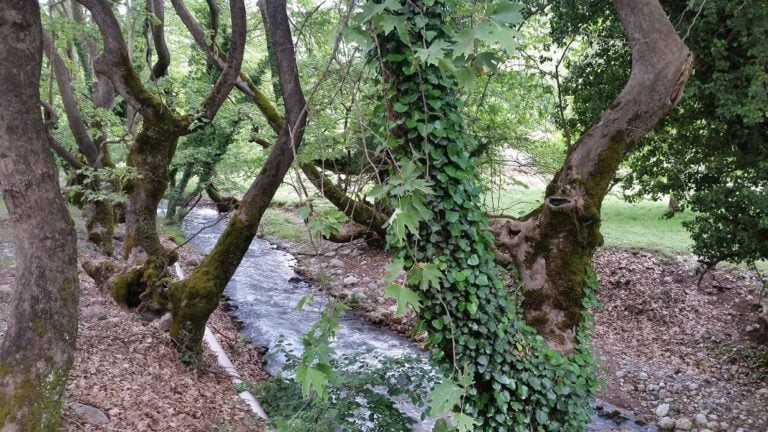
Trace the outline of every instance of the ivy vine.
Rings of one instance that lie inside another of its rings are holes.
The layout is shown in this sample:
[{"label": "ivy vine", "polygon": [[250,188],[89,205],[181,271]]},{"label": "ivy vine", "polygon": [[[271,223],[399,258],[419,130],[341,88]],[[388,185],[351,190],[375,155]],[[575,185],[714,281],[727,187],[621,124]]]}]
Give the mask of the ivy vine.
[{"label": "ivy vine", "polygon": [[[470,60],[474,52],[467,48],[467,33],[474,35],[470,42],[475,49],[488,40],[463,31],[454,36],[446,18],[449,7],[447,0],[387,0],[366,5],[361,19],[371,31],[377,61],[381,70],[383,98],[382,114],[388,121],[385,131],[387,150],[393,160],[393,172],[386,183],[377,187],[372,194],[387,199],[395,211],[388,223],[388,247],[394,259],[388,270],[387,295],[397,299],[400,312],[409,305],[418,312],[421,328],[427,331],[433,358],[444,365],[445,381],[434,389],[430,398],[431,415],[451,414],[438,422],[434,430],[531,431],[582,431],[590,416],[590,404],[596,381],[589,340],[590,319],[587,315],[579,332],[576,353],[566,356],[552,349],[523,321],[520,306],[501,283],[491,248],[492,237],[488,230],[471,153],[477,144],[466,134],[457,93],[456,64]],[[505,35],[515,18],[512,3],[502,2],[488,7],[489,22],[499,30],[494,34]],[[585,288],[590,303],[594,300],[595,278],[592,273]],[[401,271],[408,275],[402,285],[396,282]]]}]

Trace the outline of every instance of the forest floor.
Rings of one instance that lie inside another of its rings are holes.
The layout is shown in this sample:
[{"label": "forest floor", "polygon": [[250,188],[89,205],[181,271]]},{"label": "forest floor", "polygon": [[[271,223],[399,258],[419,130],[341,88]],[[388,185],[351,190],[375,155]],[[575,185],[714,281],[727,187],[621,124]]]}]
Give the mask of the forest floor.
[{"label": "forest floor", "polygon": [[[229,377],[218,365],[212,353],[206,346],[203,365],[185,365],[167,333],[161,327],[158,320],[149,321],[117,305],[108,294],[97,289],[92,280],[80,270],[80,320],[75,362],[69,378],[66,405],[62,415],[61,431],[152,431],[229,432],[260,431],[265,429],[238,395]],[[210,327],[244,379],[255,383],[266,378],[258,351],[240,338],[236,324],[225,312],[217,310],[209,322]],[[6,212],[0,207],[0,338],[7,328],[10,297],[13,289],[14,267],[11,229]],[[80,262],[90,259],[106,259],[83,241],[83,224],[76,219],[79,240]],[[200,259],[194,252],[181,248],[181,262]]]},{"label": "forest floor", "polygon": [[[768,432],[768,361],[767,328],[758,318],[761,302],[761,284],[755,274],[742,268],[731,267],[719,269],[700,279],[694,257],[690,255],[672,256],[638,250],[608,248],[597,251],[593,264],[600,280],[598,298],[602,307],[595,312],[594,350],[601,361],[601,375],[605,383],[598,393],[600,399],[633,412],[650,423],[676,424],[675,430],[750,432]],[[353,304],[355,312],[377,324],[390,327],[417,340],[421,339],[420,335],[411,335],[414,315],[395,316],[395,301],[383,297],[382,282],[387,256],[381,251],[368,248],[363,242],[340,245],[323,241],[308,242],[270,237],[271,241],[293,253],[299,260],[297,270],[334,296]],[[285,213],[288,219],[295,217],[292,213]]]}]

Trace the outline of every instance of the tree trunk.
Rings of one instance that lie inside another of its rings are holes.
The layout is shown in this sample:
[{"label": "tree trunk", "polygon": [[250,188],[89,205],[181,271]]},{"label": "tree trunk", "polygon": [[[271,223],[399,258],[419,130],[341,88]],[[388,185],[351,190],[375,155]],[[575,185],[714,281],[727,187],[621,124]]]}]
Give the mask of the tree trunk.
[{"label": "tree trunk", "polygon": [[202,348],[202,339],[206,322],[217,306],[224,289],[237,268],[257,231],[261,219],[290,166],[301,142],[306,122],[306,103],[301,89],[285,2],[278,0],[266,0],[266,6],[270,24],[268,29],[277,47],[277,58],[282,95],[286,109],[286,120],[282,126],[276,143],[260,172],[243,198],[239,207],[211,252],[187,279],[173,284],[170,290],[173,319],[170,332],[171,336],[181,349],[199,356]]},{"label": "tree trunk", "polygon": [[140,177],[131,181],[128,188],[129,197],[126,212],[126,232],[123,249],[123,255],[126,260],[136,250],[141,249],[150,256],[164,256],[164,251],[160,243],[156,222],[158,206],[167,188],[169,167],[179,137],[183,134],[185,125],[177,117],[169,115],[168,118],[159,119],[145,118],[143,126],[129,150],[128,164],[136,168]]},{"label": "tree trunk", "polygon": [[68,373],[72,363],[77,330],[79,292],[76,263],[75,235],[72,222],[62,199],[39,108],[39,82],[42,53],[42,34],[38,2],[19,0],[0,1],[0,59],[7,65],[0,70],[0,182],[14,229],[16,268],[16,284],[12,301],[10,325],[0,348],[0,431],[57,431]]},{"label": "tree trunk", "polygon": [[523,281],[525,318],[554,348],[566,353],[573,351],[575,328],[580,320],[584,295],[583,289],[594,249],[601,244],[600,223],[601,204],[619,165],[636,140],[644,135],[672,110],[681,96],[691,68],[692,56],[679,37],[657,1],[614,0],[632,50],[632,69],[630,78],[621,94],[569,150],[564,165],[547,187],[545,203],[520,221],[496,219],[493,228],[497,245],[516,265]]}]

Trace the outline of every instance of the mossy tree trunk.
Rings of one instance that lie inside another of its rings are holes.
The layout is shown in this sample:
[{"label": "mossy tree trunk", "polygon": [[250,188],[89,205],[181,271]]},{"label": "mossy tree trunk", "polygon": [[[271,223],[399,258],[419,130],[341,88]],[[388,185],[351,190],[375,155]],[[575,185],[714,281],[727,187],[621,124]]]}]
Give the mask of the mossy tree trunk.
[{"label": "mossy tree trunk", "polygon": [[[109,2],[105,0],[78,0],[90,11],[102,37],[104,51],[94,59],[94,71],[110,78],[120,96],[143,118],[141,129],[129,151],[128,164],[136,168],[140,176],[129,184],[129,200],[126,211],[126,235],[123,254],[126,259],[134,250],[143,250],[151,256],[159,256],[163,254],[157,231],[156,220],[157,207],[168,184],[168,171],[179,138],[193,131],[191,117],[174,111],[157,95],[148,90],[143,84],[131,61],[120,27]],[[230,0],[231,24],[230,55],[222,73],[199,108],[201,123],[210,123],[224,102],[234,85],[239,73],[244,51],[246,29],[245,8],[242,0]],[[153,77],[157,78],[167,73],[169,60],[163,36],[164,28],[161,16],[160,21],[152,23],[152,39],[159,57],[153,68]],[[163,14],[162,3],[153,1],[146,6],[156,15]]]},{"label": "mossy tree trunk", "polygon": [[523,281],[525,318],[554,348],[566,353],[573,351],[575,330],[580,318],[584,294],[582,290],[595,248],[603,243],[600,228],[601,204],[623,158],[632,148],[633,143],[648,132],[673,109],[681,96],[691,68],[692,56],[656,1],[614,0],[632,51],[632,69],[630,78],[622,92],[612,104],[590,127],[569,150],[563,166],[546,188],[545,203],[521,220],[494,219],[492,229],[496,238],[496,245],[518,268]]},{"label": "mossy tree trunk", "polygon": [[279,48],[276,52],[282,95],[285,107],[285,120],[280,130],[277,141],[260,172],[244,196],[239,207],[211,252],[187,279],[173,284],[170,288],[173,320],[170,331],[172,337],[181,349],[197,355],[201,353],[205,325],[210,315],[216,308],[225,287],[240,263],[257,231],[261,219],[294,159],[302,138],[307,115],[306,104],[300,84],[285,2],[278,0],[268,0],[265,5],[270,24],[268,31]]},{"label": "mossy tree trunk", "polygon": [[76,241],[73,225],[62,199],[39,108],[39,85],[42,51],[42,34],[39,8],[36,2],[21,0],[0,1],[0,58],[14,65],[0,69],[0,185],[13,224],[15,245],[16,275],[9,328],[0,346],[0,431],[58,431],[59,413],[63,403],[67,378],[73,359],[77,330],[79,293],[77,271]]},{"label": "mossy tree trunk", "polygon": [[[49,36],[44,34],[44,51],[52,65],[68,124],[80,152],[85,159],[87,166],[94,169],[114,168],[106,142],[106,131],[98,120],[90,125],[99,131],[97,138],[92,140],[86,120],[79,109],[72,85],[70,71]],[[112,255],[112,240],[114,232],[114,214],[110,200],[94,200],[80,199],[88,233],[88,239],[107,255]],[[99,75],[96,84],[92,86],[92,98],[95,107],[111,109],[114,99],[114,89],[106,77]],[[79,161],[73,164],[77,159],[56,143],[52,136],[49,136],[50,144],[64,160],[68,161],[73,168],[78,170],[84,167]],[[86,185],[93,193],[102,188],[110,189],[111,185],[102,184],[98,181],[93,184]],[[78,49],[83,64],[89,65],[90,61],[84,49]],[[76,174],[75,179],[84,177]],[[75,10],[79,10],[79,5],[75,5]],[[45,110],[53,110],[52,105]],[[81,41],[77,46],[83,46]],[[92,75],[88,72],[86,78]]]},{"label": "mossy tree trunk", "polygon": [[139,178],[132,180],[127,188],[128,196],[126,215],[126,232],[123,248],[123,255],[126,259],[136,249],[141,249],[150,256],[162,256],[164,251],[159,239],[156,221],[158,207],[167,187],[169,167],[179,138],[185,131],[187,124],[183,119],[170,115],[164,119],[145,118],[142,128],[130,148],[128,155],[128,165],[136,168]]}]

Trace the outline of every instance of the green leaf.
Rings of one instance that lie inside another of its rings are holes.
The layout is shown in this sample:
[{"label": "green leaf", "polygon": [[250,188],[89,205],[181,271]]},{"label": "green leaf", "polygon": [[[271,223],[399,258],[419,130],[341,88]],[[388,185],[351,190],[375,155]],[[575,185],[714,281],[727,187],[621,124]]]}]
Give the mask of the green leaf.
[{"label": "green leaf", "polygon": [[461,397],[463,393],[462,389],[449,379],[445,379],[444,381],[434,387],[428,397],[428,401],[430,409],[430,416],[437,416],[447,412],[452,411],[454,407],[460,405]]},{"label": "green leaf", "polygon": [[457,428],[458,432],[471,432],[475,430],[475,426],[479,426],[479,422],[477,422],[474,418],[467,415],[463,413],[453,413],[452,419],[455,424]]},{"label": "green leaf", "polygon": [[451,432],[453,429],[450,425],[447,419],[443,418],[442,418],[438,420],[437,420],[432,430],[432,432]]},{"label": "green leaf", "polygon": [[385,280],[388,282],[393,282],[399,276],[403,269],[404,263],[402,258],[396,258],[389,262],[385,267]]},{"label": "green leaf", "polygon": [[403,315],[408,305],[411,305],[416,312],[418,312],[421,306],[419,297],[417,293],[404,286],[397,284],[390,284],[385,287],[384,293],[386,297],[394,298],[397,303],[396,315]]},{"label": "green leaf", "polygon": [[460,32],[455,36],[453,46],[451,47],[454,56],[468,58],[475,52],[475,38],[476,40],[475,28],[472,29],[467,29]]},{"label": "green leaf", "polygon": [[478,308],[478,304],[475,302],[470,302],[466,305],[468,312],[472,315],[473,315],[477,312]]},{"label": "green leaf", "polygon": [[520,4],[506,0],[502,0],[492,4],[492,11],[490,15],[491,20],[500,25],[512,25],[520,23],[523,19],[521,12],[523,6]]},{"label": "green leaf", "polygon": [[311,304],[313,302],[314,298],[312,294],[311,293],[302,297],[297,304],[295,309],[300,312],[307,304]]},{"label": "green leaf", "polygon": [[422,48],[416,49],[415,54],[424,64],[437,66],[445,57],[447,52],[450,48],[450,44],[443,40],[436,40],[427,48]]},{"label": "green leaf", "polygon": [[329,382],[329,377],[327,373],[318,368],[308,367],[302,364],[297,367],[296,374],[296,380],[301,383],[302,395],[306,398],[310,397],[313,391],[317,394],[318,398],[322,400],[326,400],[328,396],[327,390],[327,386]]}]

